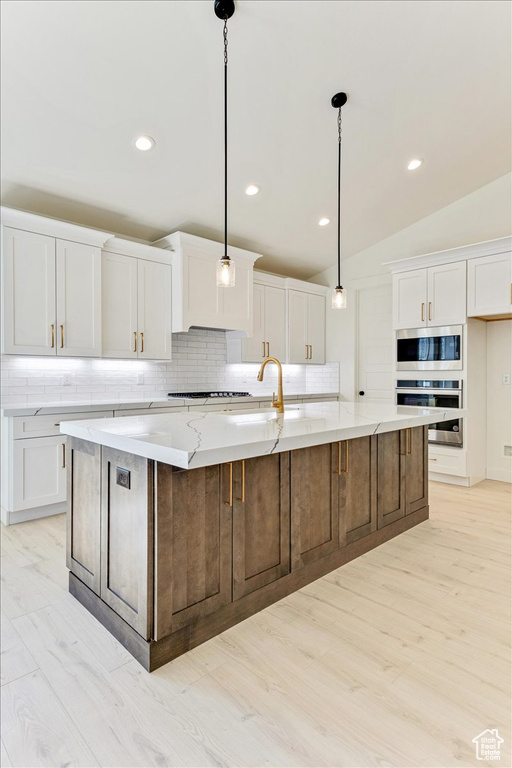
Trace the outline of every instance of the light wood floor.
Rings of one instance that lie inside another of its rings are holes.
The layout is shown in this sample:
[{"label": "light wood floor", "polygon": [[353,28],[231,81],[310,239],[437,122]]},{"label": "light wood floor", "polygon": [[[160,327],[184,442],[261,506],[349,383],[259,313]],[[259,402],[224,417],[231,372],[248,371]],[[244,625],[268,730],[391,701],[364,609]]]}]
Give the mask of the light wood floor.
[{"label": "light wood floor", "polygon": [[431,519],[228,631],[149,675],[67,592],[67,574],[64,563],[65,519],[59,516],[2,529],[2,717],[2,766],[298,766],[439,768],[480,765],[471,740],[487,728],[498,728],[503,741],[500,766],[510,766],[510,701],[509,676],[510,602],[509,563],[511,498],[508,484],[486,481],[470,489],[437,484],[431,485]]}]

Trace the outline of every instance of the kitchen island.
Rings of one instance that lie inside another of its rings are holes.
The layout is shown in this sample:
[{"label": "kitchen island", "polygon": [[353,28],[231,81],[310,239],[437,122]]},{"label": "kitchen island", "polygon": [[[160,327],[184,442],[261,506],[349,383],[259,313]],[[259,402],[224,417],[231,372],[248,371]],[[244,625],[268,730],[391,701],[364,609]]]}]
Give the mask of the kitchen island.
[{"label": "kitchen island", "polygon": [[296,590],[428,518],[428,488],[427,423],[452,417],[451,410],[399,407],[390,405],[329,402],[287,407],[283,415],[269,409],[247,411],[182,413],[60,423],[62,433],[69,435],[67,454],[69,497],[67,556],[71,593],[150,671],[156,668]]}]

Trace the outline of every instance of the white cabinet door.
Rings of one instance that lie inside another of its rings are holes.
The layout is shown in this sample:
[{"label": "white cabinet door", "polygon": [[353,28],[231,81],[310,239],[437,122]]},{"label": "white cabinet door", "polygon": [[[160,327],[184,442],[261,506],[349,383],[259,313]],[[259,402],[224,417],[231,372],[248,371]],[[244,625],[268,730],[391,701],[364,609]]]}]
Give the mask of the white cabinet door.
[{"label": "white cabinet door", "polygon": [[13,441],[13,511],[48,505],[66,501],[66,458],[65,453],[66,437],[60,436],[36,438]]},{"label": "white cabinet door", "polygon": [[55,238],[5,227],[2,234],[3,256],[3,353],[11,354],[56,355],[55,317]]},{"label": "white cabinet door", "polygon": [[307,337],[306,342],[309,346],[309,358],[308,362],[312,364],[325,364],[325,345],[326,331],[325,304],[326,306],[325,296],[314,294],[307,294],[307,317],[308,321],[307,326]]},{"label": "white cabinet door", "polygon": [[466,261],[461,261],[428,268],[427,282],[428,286],[427,325],[432,326],[438,326],[456,324],[462,324],[466,322]]},{"label": "white cabinet door", "polygon": [[[272,286],[265,286],[264,291],[265,314],[264,323],[264,339],[267,343],[267,350],[268,354],[284,362],[286,358],[286,299],[285,290],[281,288]],[[254,302],[254,319],[256,328],[256,295]],[[255,289],[261,286],[255,285]]]},{"label": "white cabinet door", "polygon": [[[265,334],[266,298],[266,287],[257,283],[253,287],[253,336],[242,339],[242,362],[261,362],[266,356]],[[231,289],[221,289],[225,291]]]},{"label": "white cabinet door", "polygon": [[427,314],[426,310],[427,300],[427,269],[420,269],[393,275],[393,329],[419,328],[427,325]]},{"label": "white cabinet door", "polygon": [[307,330],[308,322],[307,318],[308,304],[308,294],[300,291],[288,290],[288,342],[289,358],[288,362],[294,364],[304,364],[308,362],[309,353],[307,343]]},{"label": "white cabinet door", "polygon": [[101,342],[101,249],[96,247],[57,239],[57,354],[63,356],[100,357],[102,349]]},{"label": "white cabinet door", "polygon": [[102,336],[103,356],[113,358],[137,358],[137,350],[139,345],[137,307],[137,259],[128,256],[104,252],[102,256]]},{"label": "white cabinet door", "polygon": [[481,316],[508,315],[512,313],[512,253],[503,253],[469,260],[467,268],[467,312],[468,316]]},{"label": "white cabinet door", "polygon": [[172,306],[171,287],[171,265],[143,260],[138,260],[138,330],[139,334],[138,359],[161,360],[171,360],[171,325],[172,319],[171,310]]}]

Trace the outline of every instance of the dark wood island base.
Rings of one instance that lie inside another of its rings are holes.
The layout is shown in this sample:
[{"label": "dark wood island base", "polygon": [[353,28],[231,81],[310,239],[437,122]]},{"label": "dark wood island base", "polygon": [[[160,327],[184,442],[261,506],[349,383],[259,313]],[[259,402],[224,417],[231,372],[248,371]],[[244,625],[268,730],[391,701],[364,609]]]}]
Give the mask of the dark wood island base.
[{"label": "dark wood island base", "polygon": [[[416,525],[428,519],[428,484],[427,427],[422,426],[196,469],[185,470],[73,438],[70,451],[70,505],[68,529],[69,590],[148,671],[152,671],[252,615]],[[118,466],[130,472],[129,489],[116,483]]]}]

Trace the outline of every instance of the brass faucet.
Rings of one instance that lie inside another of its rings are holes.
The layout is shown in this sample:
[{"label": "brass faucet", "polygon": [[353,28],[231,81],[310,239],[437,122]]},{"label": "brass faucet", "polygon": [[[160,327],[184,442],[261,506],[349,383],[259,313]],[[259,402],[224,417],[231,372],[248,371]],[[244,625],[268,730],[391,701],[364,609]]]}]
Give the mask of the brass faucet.
[{"label": "brass faucet", "polygon": [[263,381],[264,371],[266,366],[270,361],[276,364],[278,368],[278,392],[277,401],[275,398],[275,392],[273,393],[271,406],[277,409],[277,413],[284,413],[284,403],[282,377],[282,366],[279,360],[274,357],[267,357],[262,363],[257,378],[258,381]]}]

